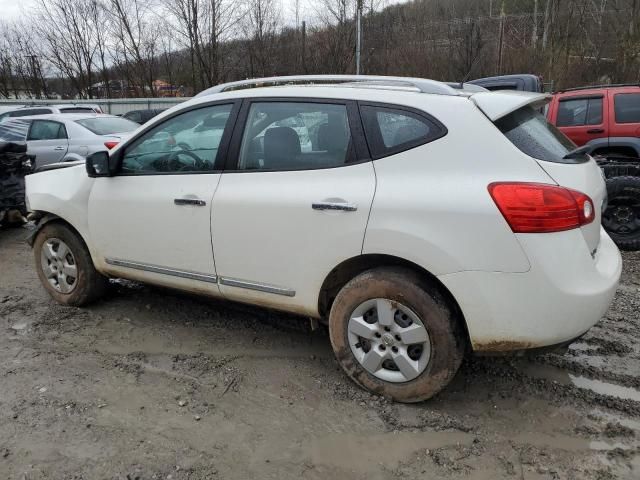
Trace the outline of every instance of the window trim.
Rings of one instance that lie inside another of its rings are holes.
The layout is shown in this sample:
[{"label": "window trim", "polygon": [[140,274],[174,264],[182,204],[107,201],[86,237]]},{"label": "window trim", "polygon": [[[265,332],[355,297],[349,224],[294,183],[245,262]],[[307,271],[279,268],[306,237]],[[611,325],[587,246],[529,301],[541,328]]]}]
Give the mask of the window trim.
[{"label": "window trim", "polygon": [[[65,123],[54,120],[48,119],[31,119],[30,123],[25,141],[41,141],[64,140],[68,140],[68,134]],[[34,126],[38,122],[44,122],[55,123],[62,127],[65,136],[63,138],[47,139],[30,139],[31,132]],[[20,117],[15,117],[18,118]]]},{"label": "window trim", "polygon": [[640,119],[636,121],[622,122],[618,121],[617,117],[616,106],[616,98],[619,96],[632,95],[636,95],[640,97],[640,92],[618,92],[613,94],[613,120],[615,124],[620,125],[629,125],[636,124],[640,123]]},{"label": "window trim", "polygon": [[[356,100],[312,97],[248,97],[243,99],[242,106],[236,122],[236,126],[227,157],[227,161],[223,173],[262,173],[285,172],[299,172],[340,168],[371,161],[370,155],[366,145],[357,107]],[[239,155],[250,108],[253,103],[312,103],[342,105],[346,106],[347,116],[352,142],[352,147],[345,162],[340,165],[311,168],[289,169],[239,169],[238,165],[240,160]]]},{"label": "window trim", "polygon": [[[358,101],[358,107],[362,124],[363,132],[369,148],[370,155],[373,160],[378,160],[390,156],[395,155],[432,142],[437,140],[447,135],[448,131],[447,127],[437,119],[423,110],[407,106],[380,102]],[[432,123],[438,127],[439,131],[437,135],[431,135],[424,139],[420,139],[402,144],[391,148],[385,147],[379,125],[375,132],[372,132],[374,137],[370,139],[364,128],[365,120],[361,107],[366,107],[406,112],[410,114],[424,119]]]},{"label": "window trim", "polygon": [[[599,126],[604,124],[605,120],[605,107],[606,109],[604,94],[591,94],[589,95],[576,95],[560,98],[558,102],[558,108],[556,114],[555,125],[559,128],[579,128]],[[561,104],[565,102],[574,101],[577,100],[587,100],[587,106],[585,114],[585,123],[577,125],[558,125],[558,118],[560,114]],[[599,99],[602,101],[601,116],[601,122],[592,124],[587,123],[591,109],[591,100],[595,99]]]},{"label": "window trim", "polygon": [[[227,156],[229,152],[229,143],[236,124],[241,103],[241,99],[226,99],[200,103],[177,111],[155,122],[148,122],[144,124],[138,134],[128,140],[126,146],[113,154],[110,159],[110,164],[116,164],[110,176],[141,176],[172,175],[199,175],[218,174],[222,173]],[[160,125],[167,122],[180,115],[188,113],[195,110],[224,105],[231,105],[231,110],[229,116],[228,123],[225,127],[218,149],[213,169],[205,171],[149,172],[122,172],[122,162],[127,150],[151,130]]]}]

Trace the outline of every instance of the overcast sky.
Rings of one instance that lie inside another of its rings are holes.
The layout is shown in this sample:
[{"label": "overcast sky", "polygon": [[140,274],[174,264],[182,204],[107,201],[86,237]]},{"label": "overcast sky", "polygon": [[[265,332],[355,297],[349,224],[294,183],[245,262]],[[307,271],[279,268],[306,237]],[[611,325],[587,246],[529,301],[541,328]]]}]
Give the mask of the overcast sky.
[{"label": "overcast sky", "polygon": [[[0,0],[0,19],[11,20],[20,18],[21,14],[30,9],[36,2],[36,0]],[[315,0],[300,0],[301,16],[300,20],[313,21],[316,16],[316,8],[313,7]],[[282,4],[282,11],[284,19],[288,23],[294,23],[295,19],[294,8],[295,0],[280,0]],[[383,0],[383,3],[387,5],[396,3],[400,3],[408,0]]]}]

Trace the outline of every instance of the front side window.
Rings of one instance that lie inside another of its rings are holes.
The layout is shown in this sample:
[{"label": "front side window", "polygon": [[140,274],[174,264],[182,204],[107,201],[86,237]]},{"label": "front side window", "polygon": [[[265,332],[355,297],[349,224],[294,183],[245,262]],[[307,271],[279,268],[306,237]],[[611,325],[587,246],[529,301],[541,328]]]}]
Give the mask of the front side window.
[{"label": "front side window", "polygon": [[556,125],[562,127],[592,125],[598,125],[602,123],[603,119],[603,97],[591,97],[589,98],[583,98],[560,101],[557,116]]},{"label": "front side window", "polygon": [[429,142],[441,137],[447,133],[445,128],[425,116],[412,111],[380,106],[362,105],[360,108],[369,147],[374,158],[379,158],[401,152]]},{"label": "front side window", "polygon": [[232,110],[232,105],[217,105],[189,111],[176,116],[161,123],[146,133],[125,150],[122,163],[122,173],[129,174],[178,173],[189,172],[207,172],[213,170],[221,140]]},{"label": "front side window", "polygon": [[344,165],[352,159],[353,149],[346,105],[340,104],[307,103],[299,102],[255,102],[250,107],[241,145],[238,166],[239,170],[299,170],[335,167]]},{"label": "front side window", "polygon": [[618,94],[614,95],[614,99],[615,119],[616,123],[640,123],[640,93],[631,93],[627,94]]},{"label": "front side window", "polygon": [[34,120],[29,133],[28,140],[36,141],[41,140],[47,140],[66,139],[67,137],[66,130],[63,124],[58,122],[45,120]]}]

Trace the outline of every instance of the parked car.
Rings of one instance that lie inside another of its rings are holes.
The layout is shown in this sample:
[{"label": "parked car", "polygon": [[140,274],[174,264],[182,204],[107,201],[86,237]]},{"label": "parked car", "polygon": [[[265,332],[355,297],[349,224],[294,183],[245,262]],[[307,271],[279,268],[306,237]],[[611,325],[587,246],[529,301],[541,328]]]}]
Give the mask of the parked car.
[{"label": "parked car", "polygon": [[[337,360],[348,375],[366,389],[405,402],[421,401],[437,393],[454,377],[466,350],[493,354],[564,345],[585,333],[608,310],[621,274],[621,255],[600,224],[606,189],[600,170],[591,157],[572,153],[574,145],[537,111],[551,97],[541,93],[468,91],[430,80],[386,77],[302,76],[236,82],[215,87],[157,117],[111,151],[89,155],[86,164],[28,175],[26,196],[38,222],[32,240],[36,270],[47,292],[61,304],[84,305],[102,296],[111,276],[293,312],[326,321]],[[221,116],[226,118],[223,134],[193,150],[170,140],[186,131],[211,139],[208,128],[195,133],[193,121],[216,117],[210,130],[218,129]],[[312,148],[303,152],[300,121],[305,124]],[[334,78],[349,85],[325,85]]]},{"label": "parked car", "polygon": [[35,156],[35,168],[52,163],[79,160],[85,161],[86,156],[97,151],[105,151],[112,148],[131,134],[139,125],[133,122],[113,116],[101,114],[55,114],[30,117],[24,117],[8,120],[0,124],[0,140],[11,141],[26,141],[28,146],[28,154]]},{"label": "parked car", "polygon": [[568,89],[554,93],[548,112],[548,119],[586,153],[596,157],[607,179],[608,205],[603,217],[603,224],[620,248],[631,250],[640,250],[640,85],[607,85],[601,86]]},{"label": "parked car", "polygon": [[468,83],[480,86],[490,91],[505,90],[525,91],[534,92],[544,92],[544,85],[541,77],[531,74],[511,74],[509,75],[504,75],[482,78],[469,81]]},{"label": "parked car", "polygon": [[142,110],[133,110],[121,115],[121,117],[140,124],[144,124],[156,116],[165,111],[165,109],[144,109]]},{"label": "parked car", "polygon": [[10,142],[0,141],[0,225],[22,224],[23,219],[27,214],[27,210],[25,200],[25,187],[24,176],[32,171],[32,158],[27,153],[27,145],[23,142]]},{"label": "parked car", "polygon": [[33,105],[16,107],[0,113],[0,123],[10,118],[65,113],[65,114],[76,113],[102,113],[101,109],[98,105],[88,104],[62,104],[58,105]]}]

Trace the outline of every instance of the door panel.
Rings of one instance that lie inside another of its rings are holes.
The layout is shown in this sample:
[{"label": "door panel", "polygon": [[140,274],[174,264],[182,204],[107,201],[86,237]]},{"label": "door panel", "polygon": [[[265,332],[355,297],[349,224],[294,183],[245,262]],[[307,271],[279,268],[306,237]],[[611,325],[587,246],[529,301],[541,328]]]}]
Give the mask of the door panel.
[{"label": "door panel", "polygon": [[28,153],[36,157],[36,166],[40,166],[58,162],[62,160],[68,149],[68,142],[66,130],[63,124],[57,121],[45,120],[33,120],[31,124],[27,138],[28,146]]},{"label": "door panel", "polygon": [[[312,315],[317,313],[318,293],[325,278],[333,268],[343,261],[361,253],[368,216],[374,192],[375,179],[372,162],[337,168],[286,172],[224,173],[214,199],[212,222],[213,240],[217,271],[221,279],[221,291],[227,298],[286,308]],[[254,289],[225,284],[225,279],[260,283],[264,288]],[[346,209],[314,209],[314,204],[348,204]],[[267,292],[268,288],[282,289],[280,294]]]},{"label": "door panel", "polygon": [[332,269],[344,260],[361,254],[366,226],[375,188],[375,177],[372,162],[353,163],[356,158],[360,158],[359,125],[353,118],[354,109],[338,102],[316,103],[299,100],[245,102],[238,124],[247,126],[234,134],[234,170],[223,173],[214,201],[212,216],[212,236],[221,293],[230,299],[286,309],[313,316],[317,315],[318,295],[323,282]]},{"label": "door panel", "polygon": [[594,139],[608,137],[608,125],[606,121],[608,104],[606,97],[602,95],[596,96],[568,96],[560,99],[554,112],[555,116],[551,121],[579,147]]},{"label": "door panel", "polygon": [[117,177],[95,178],[89,201],[89,230],[97,252],[94,256],[104,270],[110,274],[214,295],[219,294],[211,240],[211,210],[213,197],[220,179],[220,173],[216,169],[217,161],[224,162],[233,123],[238,108],[231,103],[204,107],[187,111],[164,121],[145,133],[118,153],[121,168]]}]

